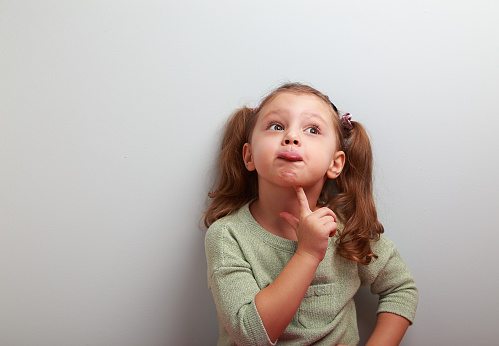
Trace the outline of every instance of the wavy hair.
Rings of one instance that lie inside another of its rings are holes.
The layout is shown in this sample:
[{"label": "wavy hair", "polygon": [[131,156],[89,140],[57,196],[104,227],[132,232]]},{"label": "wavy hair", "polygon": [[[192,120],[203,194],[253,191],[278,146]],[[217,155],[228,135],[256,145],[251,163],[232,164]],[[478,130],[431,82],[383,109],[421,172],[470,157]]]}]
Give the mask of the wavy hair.
[{"label": "wavy hair", "polygon": [[235,111],[226,124],[218,161],[220,171],[219,178],[208,195],[212,199],[204,216],[204,223],[207,228],[217,220],[236,211],[247,203],[258,197],[258,183],[256,171],[248,171],[243,163],[242,152],[244,144],[249,142],[259,111],[279,94],[285,92],[314,95],[323,101],[330,107],[334,126],[338,141],[338,149],[345,152],[345,164],[341,173],[336,179],[327,179],[324,185],[317,205],[331,207],[343,225],[337,240],[337,253],[344,258],[366,265],[378,256],[372,252],[371,242],[379,240],[379,235],[384,232],[383,226],[378,220],[373,195],[373,162],[371,145],[367,132],[359,122],[351,121],[351,126],[345,127],[342,122],[337,109],[328,96],[307,85],[296,83],[287,83],[276,89],[264,98],[259,107],[252,109],[245,106]]}]

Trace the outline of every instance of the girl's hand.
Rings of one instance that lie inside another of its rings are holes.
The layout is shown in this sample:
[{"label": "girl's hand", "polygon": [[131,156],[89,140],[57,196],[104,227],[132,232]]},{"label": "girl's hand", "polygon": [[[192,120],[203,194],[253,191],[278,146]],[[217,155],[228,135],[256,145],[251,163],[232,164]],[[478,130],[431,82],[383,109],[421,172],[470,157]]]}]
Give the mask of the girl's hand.
[{"label": "girl's hand", "polygon": [[287,212],[283,212],[279,215],[286,220],[296,232],[298,240],[298,247],[296,253],[310,255],[322,262],[326,252],[328,243],[328,238],[333,236],[337,232],[336,216],[331,209],[324,207],[318,209],[312,212],[310,208],[306,195],[302,187],[295,187],[299,204],[300,214],[298,218]]}]

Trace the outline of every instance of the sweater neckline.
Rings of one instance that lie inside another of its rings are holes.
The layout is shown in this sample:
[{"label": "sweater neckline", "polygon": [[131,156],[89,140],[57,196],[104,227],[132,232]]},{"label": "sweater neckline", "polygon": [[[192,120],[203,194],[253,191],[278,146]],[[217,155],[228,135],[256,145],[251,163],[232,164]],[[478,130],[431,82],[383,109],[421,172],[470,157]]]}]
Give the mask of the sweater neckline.
[{"label": "sweater neckline", "polygon": [[266,243],[276,248],[292,253],[296,252],[298,242],[284,238],[283,238],[272,233],[263,228],[254,218],[249,208],[250,202],[241,208],[239,213],[242,219],[248,226],[255,235],[260,239]]},{"label": "sweater neckline", "polygon": [[[242,207],[241,207],[238,213],[243,222],[247,224],[248,228],[260,239],[271,246],[277,249],[292,253],[295,253],[297,249],[298,243],[297,241],[290,240],[276,235],[268,231],[259,224],[254,218],[249,208],[251,201]],[[328,248],[332,246],[339,235],[339,232],[336,232],[336,234],[328,240]],[[339,228],[342,229],[343,228],[341,224],[338,224]]]}]

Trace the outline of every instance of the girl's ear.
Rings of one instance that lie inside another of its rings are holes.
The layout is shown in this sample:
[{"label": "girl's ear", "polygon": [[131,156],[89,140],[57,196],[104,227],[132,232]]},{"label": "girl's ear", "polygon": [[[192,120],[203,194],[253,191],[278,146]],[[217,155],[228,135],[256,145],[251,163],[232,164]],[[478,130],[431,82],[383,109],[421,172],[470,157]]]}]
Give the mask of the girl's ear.
[{"label": "girl's ear", "polygon": [[331,179],[334,179],[338,177],[342,170],[344,166],[345,160],[345,153],[342,151],[337,151],[334,155],[333,159],[330,166],[327,171],[327,177]]},{"label": "girl's ear", "polygon": [[243,151],[242,156],[243,154],[243,160],[248,171],[254,171],[256,168],[254,162],[252,153],[251,146],[249,143],[245,143],[243,147]]}]

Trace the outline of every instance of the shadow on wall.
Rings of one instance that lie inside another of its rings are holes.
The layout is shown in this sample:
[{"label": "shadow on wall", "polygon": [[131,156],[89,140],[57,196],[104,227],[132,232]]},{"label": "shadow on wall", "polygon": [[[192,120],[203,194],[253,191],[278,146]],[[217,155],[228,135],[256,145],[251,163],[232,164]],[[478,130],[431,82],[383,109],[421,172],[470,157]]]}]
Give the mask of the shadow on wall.
[{"label": "shadow on wall", "polygon": [[211,292],[208,288],[207,279],[207,272],[204,245],[205,230],[195,229],[196,234],[195,239],[195,243],[191,243],[188,250],[192,255],[182,268],[182,272],[186,274],[177,281],[178,286],[174,289],[177,295],[169,298],[175,301],[175,310],[169,314],[174,318],[170,327],[171,332],[168,336],[168,345],[215,345],[218,339],[218,334],[217,315]]},{"label": "shadow on wall", "polygon": [[376,321],[376,313],[378,305],[378,296],[371,293],[369,287],[361,287],[357,293],[354,298],[356,306],[357,318],[358,325],[360,337],[359,345],[365,345],[372,332],[374,329]]},{"label": "shadow on wall", "polygon": [[[216,345],[218,338],[218,333],[217,313],[211,292],[208,286],[206,258],[204,244],[206,232],[203,222],[203,212],[208,206],[207,190],[204,194],[206,199],[194,208],[200,213],[194,213],[191,231],[195,233],[189,235],[189,244],[184,244],[188,254],[186,263],[182,263],[182,268],[178,276],[175,289],[177,296],[170,299],[176,300],[175,305],[175,310],[170,314],[176,318],[169,329],[171,333],[168,337],[168,345]],[[207,187],[210,191],[213,183],[220,175],[220,166],[218,160],[212,159],[204,170],[205,174],[202,180],[202,186]],[[222,145],[218,140],[213,145],[217,148]],[[222,137],[221,132],[217,138]],[[216,150],[214,146],[212,152]]]}]

